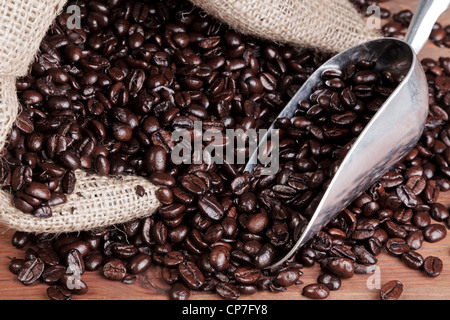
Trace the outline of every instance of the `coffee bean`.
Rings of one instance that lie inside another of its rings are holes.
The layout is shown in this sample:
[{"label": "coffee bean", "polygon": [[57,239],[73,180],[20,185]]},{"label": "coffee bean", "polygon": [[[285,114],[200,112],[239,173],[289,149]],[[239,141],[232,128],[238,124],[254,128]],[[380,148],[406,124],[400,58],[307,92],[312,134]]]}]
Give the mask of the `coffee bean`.
[{"label": "coffee bean", "polygon": [[156,196],[159,201],[164,205],[169,205],[173,203],[174,198],[173,191],[170,189],[166,187],[161,187],[163,188],[158,189],[156,193]]},{"label": "coffee bean", "polygon": [[204,283],[205,279],[202,273],[198,267],[192,262],[191,261],[187,261],[178,265],[178,269],[181,278],[188,287],[192,289],[197,289],[201,287]]},{"label": "coffee bean", "polygon": [[105,264],[103,267],[103,275],[108,279],[118,281],[118,280],[122,280],[126,275],[126,268],[122,261],[117,259],[113,259]]},{"label": "coffee bean", "polygon": [[270,244],[264,244],[254,258],[255,265],[259,268],[266,268],[274,261],[276,252],[274,246]]},{"label": "coffee bean", "polygon": [[51,193],[49,189],[43,184],[36,182],[32,182],[25,186],[24,191],[29,195],[43,200],[47,200],[51,197]]},{"label": "coffee bean", "polygon": [[48,297],[52,300],[70,300],[72,299],[72,295],[71,292],[62,286],[58,285],[54,285],[56,286],[51,286],[47,288],[47,293]]},{"label": "coffee bean", "polygon": [[417,250],[421,248],[423,243],[424,239],[423,233],[419,231],[412,231],[414,232],[410,232],[405,239],[409,247],[413,250]]},{"label": "coffee bean", "polygon": [[239,283],[246,284],[246,285],[255,283],[260,279],[261,275],[261,271],[259,269],[243,266],[245,267],[240,267],[235,270],[234,275],[236,279]]},{"label": "coffee bean", "polygon": [[422,268],[424,261],[423,257],[417,252],[415,251],[409,251],[404,253],[401,257],[402,260],[409,268],[414,269],[418,269]]},{"label": "coffee bean", "polygon": [[146,167],[146,171],[151,174],[151,173],[156,172],[164,172],[166,167],[166,163],[167,159],[166,154],[166,150],[163,148],[159,146],[153,146],[147,151],[144,162]]},{"label": "coffee bean", "polygon": [[58,284],[62,277],[66,272],[66,267],[62,265],[56,264],[45,268],[41,276],[42,281],[47,284]]},{"label": "coffee bean", "polygon": [[218,246],[213,247],[210,253],[209,257],[209,261],[212,267],[217,270],[220,271],[224,270],[229,262],[230,258],[230,251],[225,246],[221,245],[216,245]]},{"label": "coffee bean", "polygon": [[306,296],[307,298],[314,299],[324,299],[328,297],[330,292],[328,288],[323,284],[310,284],[306,286],[305,286],[302,291],[302,295]]},{"label": "coffee bean", "polygon": [[44,270],[44,263],[38,258],[33,258],[23,263],[22,267],[19,272],[17,276],[18,280],[22,282],[23,284],[28,285],[32,284],[33,283],[39,279],[42,274]]},{"label": "coffee bean", "polygon": [[431,224],[424,228],[423,233],[425,240],[429,242],[434,243],[440,241],[445,238],[447,234],[447,230],[445,226],[438,224]]},{"label": "coffee bean", "polygon": [[130,259],[128,263],[127,268],[130,273],[134,275],[142,273],[147,270],[148,270],[151,264],[151,257],[147,255],[142,253],[136,255]]},{"label": "coffee bean", "polygon": [[74,172],[72,171],[67,171],[64,175],[61,181],[61,188],[64,193],[68,194],[72,194],[75,188],[76,182],[76,176]]},{"label": "coffee bean", "polygon": [[190,296],[190,291],[189,287],[180,282],[175,282],[171,287],[169,294],[169,298],[172,300],[188,300]]},{"label": "coffee bean", "polygon": [[19,231],[15,231],[13,235],[11,240],[11,244],[15,247],[19,249],[24,248],[32,239],[32,235],[29,233]]},{"label": "coffee bean", "polygon": [[15,258],[14,258],[10,260],[9,267],[8,266],[9,271],[15,275],[17,275],[20,271],[22,267],[26,260],[25,259]]},{"label": "coffee bean", "polygon": [[94,252],[96,251],[89,253],[85,258],[85,266],[86,270],[90,271],[94,271],[99,269],[102,266],[103,258],[102,254],[99,252]]},{"label": "coffee bean", "polygon": [[329,273],[321,273],[318,278],[317,281],[319,284],[322,284],[326,286],[330,291],[334,291],[339,289],[341,285],[341,281],[339,277],[333,274]]},{"label": "coffee bean", "polygon": [[300,275],[299,271],[294,269],[289,269],[289,268],[279,272],[276,276],[274,280],[274,283],[283,287],[287,287],[291,286],[295,284],[299,281]]},{"label": "coffee bean", "polygon": [[353,277],[354,273],[354,269],[353,264],[351,260],[347,258],[331,258],[326,264],[326,268],[331,272],[341,278],[347,279]]},{"label": "coffee bean", "polygon": [[403,284],[399,281],[395,280],[391,280],[393,281],[390,281],[381,287],[380,292],[380,296],[381,300],[398,300],[403,292]]},{"label": "coffee bean", "polygon": [[404,239],[398,238],[393,238],[388,240],[386,244],[386,248],[391,255],[399,256],[406,252],[410,249],[407,243]]},{"label": "coffee bean", "polygon": [[449,217],[449,213],[447,208],[443,205],[439,203],[434,203],[436,204],[432,204],[430,208],[430,214],[433,219],[439,222],[447,220]]},{"label": "coffee bean", "polygon": [[80,166],[80,159],[74,154],[70,151],[65,151],[60,154],[59,159],[63,165],[69,169],[74,170],[78,169]]},{"label": "coffee bean", "polygon": [[200,199],[199,198],[198,204],[199,208],[204,215],[209,218],[213,220],[219,220],[223,218],[224,212],[223,208],[217,200],[212,196],[206,196]]},{"label": "coffee bean", "polygon": [[428,256],[424,261],[423,266],[425,273],[430,277],[435,277],[439,276],[443,269],[443,263],[441,259],[437,257],[432,256]]}]

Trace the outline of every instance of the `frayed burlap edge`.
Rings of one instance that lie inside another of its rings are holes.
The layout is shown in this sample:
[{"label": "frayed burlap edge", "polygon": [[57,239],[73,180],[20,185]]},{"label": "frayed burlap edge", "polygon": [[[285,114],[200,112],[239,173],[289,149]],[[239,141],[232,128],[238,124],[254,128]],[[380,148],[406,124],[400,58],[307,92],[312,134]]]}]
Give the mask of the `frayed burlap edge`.
[{"label": "frayed burlap edge", "polygon": [[19,103],[17,98],[16,87],[16,76],[0,76],[0,150],[3,150],[7,141],[7,139],[12,129],[17,117],[19,110]]},{"label": "frayed burlap edge", "polygon": [[328,53],[338,53],[359,44],[382,37],[382,35],[368,28],[363,18],[349,1],[345,0],[244,0],[189,0],[195,5],[199,7],[207,13],[220,20],[241,33],[284,44],[288,44],[298,48],[312,49]]},{"label": "frayed burlap edge", "polygon": [[[108,177],[103,177],[96,175],[90,175],[83,171],[77,169],[76,173],[77,181],[74,192],[67,196],[68,202],[62,205],[52,207],[53,216],[49,218],[39,218],[16,209],[13,203],[13,196],[8,192],[0,190],[0,223],[13,230],[39,234],[46,233],[60,233],[82,231],[111,226],[152,215],[161,206],[155,195],[158,188],[146,179],[132,176]],[[146,191],[143,196],[138,195],[137,190],[138,185]]]},{"label": "frayed burlap edge", "polygon": [[27,74],[29,65],[33,60],[37,53],[43,38],[56,17],[61,11],[67,0],[0,0],[0,75],[7,75],[20,77]]}]

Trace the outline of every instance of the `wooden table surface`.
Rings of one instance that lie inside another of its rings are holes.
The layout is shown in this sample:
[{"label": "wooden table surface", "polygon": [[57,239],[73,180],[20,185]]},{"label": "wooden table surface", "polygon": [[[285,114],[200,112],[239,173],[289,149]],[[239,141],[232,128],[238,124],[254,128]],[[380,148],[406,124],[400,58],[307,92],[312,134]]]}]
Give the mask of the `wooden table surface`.
[{"label": "wooden table surface", "polygon": [[[431,255],[440,257],[444,263],[444,270],[438,278],[429,278],[420,271],[408,269],[399,259],[384,253],[378,257],[378,271],[373,275],[356,275],[351,279],[343,280],[341,290],[331,293],[328,299],[345,300],[367,300],[378,299],[379,291],[376,287],[378,279],[380,285],[392,280],[400,280],[404,285],[404,292],[401,299],[410,300],[450,300],[450,236],[436,244],[425,243],[419,251],[424,257]],[[85,295],[74,298],[77,299],[145,299],[150,300],[167,299],[168,285],[161,279],[159,268],[153,267],[145,274],[140,276],[134,284],[125,284],[106,280],[99,272],[88,272],[81,277],[89,287],[89,292]],[[0,225],[0,300],[11,299],[26,299],[30,300],[47,299],[46,292],[47,285],[37,283],[27,286],[22,285],[13,274],[8,271],[8,267],[11,257],[23,257],[24,252],[13,247],[10,243],[13,230],[2,230]],[[298,285],[288,288],[286,292],[277,293],[263,292],[250,296],[242,296],[239,300],[285,300],[306,299],[300,294],[304,285]],[[395,12],[407,8],[414,9],[417,1],[405,0],[393,0],[382,4]],[[439,49],[430,43],[422,52],[421,57],[437,58],[441,56],[450,56],[450,49]],[[305,285],[316,282],[319,271],[318,267],[303,269],[304,274],[301,279]],[[197,292],[191,292],[191,300],[217,299],[216,295]],[[450,24],[450,13],[446,13],[439,21],[445,26]],[[450,193],[441,194],[441,202],[450,206]]]}]

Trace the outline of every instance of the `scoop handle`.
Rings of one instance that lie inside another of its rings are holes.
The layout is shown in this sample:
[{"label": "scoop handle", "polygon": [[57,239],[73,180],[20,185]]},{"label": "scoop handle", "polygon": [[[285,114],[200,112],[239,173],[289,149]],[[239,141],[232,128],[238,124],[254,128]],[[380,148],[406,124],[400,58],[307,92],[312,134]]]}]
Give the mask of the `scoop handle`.
[{"label": "scoop handle", "polygon": [[447,10],[450,4],[450,0],[420,0],[417,7],[406,36],[405,40],[414,50],[416,54],[419,54],[427,42],[435,24],[440,16]]}]

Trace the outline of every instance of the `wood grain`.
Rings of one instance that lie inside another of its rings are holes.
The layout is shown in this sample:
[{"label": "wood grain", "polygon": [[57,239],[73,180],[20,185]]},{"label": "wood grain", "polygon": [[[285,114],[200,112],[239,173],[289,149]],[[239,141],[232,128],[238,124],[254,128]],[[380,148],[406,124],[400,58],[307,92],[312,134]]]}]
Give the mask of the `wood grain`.
[{"label": "wood grain", "polygon": [[[379,275],[380,285],[392,280],[399,280],[403,282],[405,288],[401,299],[408,300],[450,300],[450,236],[446,239],[436,244],[425,243],[419,251],[424,257],[431,255],[440,257],[444,263],[444,270],[438,278],[428,278],[423,272],[409,269],[397,258],[384,253],[378,257]],[[91,272],[84,274],[82,278],[89,286],[89,291],[86,295],[75,298],[82,299],[137,299],[167,299],[168,285],[161,280],[159,267],[153,267],[145,274],[140,276],[136,282],[130,285],[107,280],[98,272]],[[31,300],[46,299],[46,285],[38,283],[26,287],[20,283],[14,275],[7,270],[11,257],[23,257],[24,251],[15,249],[10,243],[13,230],[4,230],[0,235],[0,299],[27,299]],[[367,282],[372,279],[373,275],[355,275],[352,279],[344,280],[339,291],[331,293],[329,299],[342,300],[365,300],[378,299],[379,290],[368,288]],[[242,296],[240,300],[290,300],[305,299],[301,294],[303,284],[288,288],[286,292],[277,293],[263,292],[250,296]],[[441,56],[450,56],[450,49],[440,49],[429,43],[419,57],[430,57],[436,59]],[[405,8],[414,9],[417,1],[405,0],[384,2],[383,6],[390,8],[395,12]],[[306,284],[315,282],[319,272],[318,267],[304,269],[301,280]],[[190,295],[192,300],[218,299],[216,295],[194,292]],[[441,202],[450,206],[450,193],[441,194]],[[446,13],[439,21],[445,26],[450,24],[450,14]]]}]

